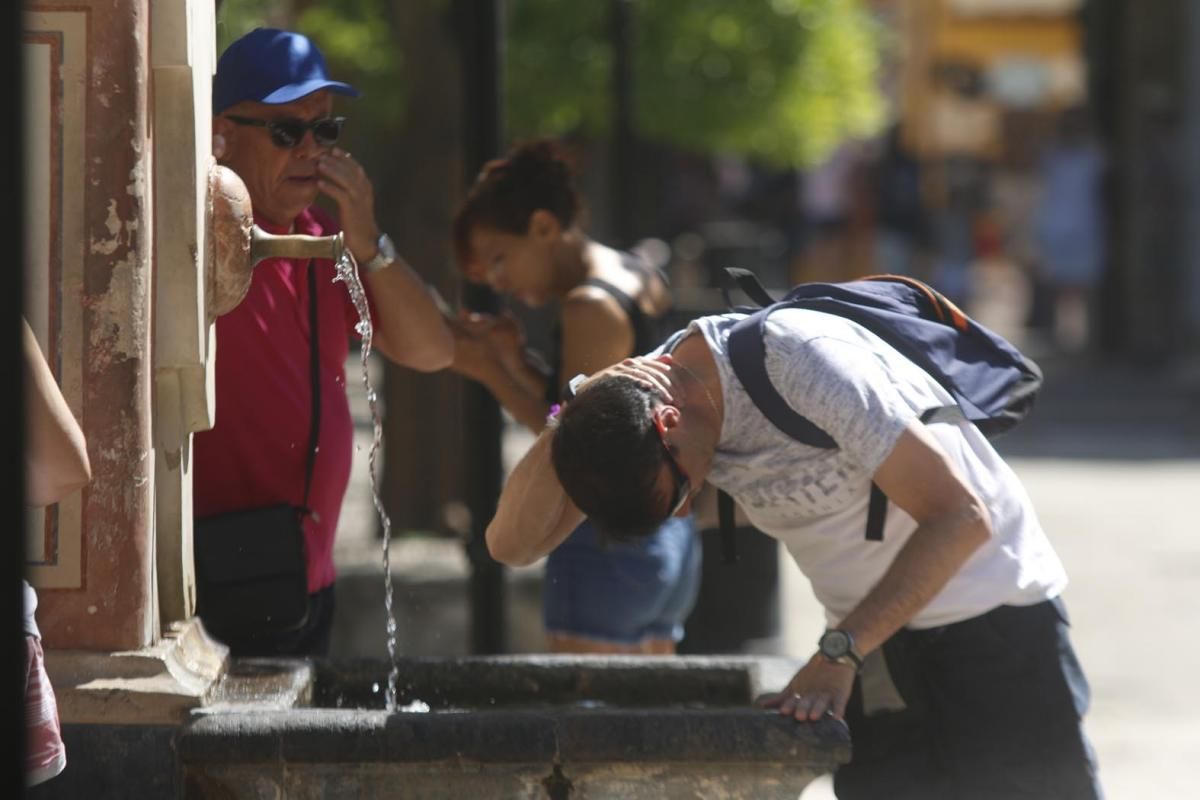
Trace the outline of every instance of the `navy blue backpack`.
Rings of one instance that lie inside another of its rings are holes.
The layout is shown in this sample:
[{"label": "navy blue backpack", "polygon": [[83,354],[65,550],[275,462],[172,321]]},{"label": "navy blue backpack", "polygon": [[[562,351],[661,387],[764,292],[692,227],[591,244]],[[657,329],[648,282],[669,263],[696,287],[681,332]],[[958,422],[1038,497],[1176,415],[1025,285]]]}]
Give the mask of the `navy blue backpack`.
[{"label": "navy blue backpack", "polygon": [[[837,448],[832,437],[789,406],[771,384],[766,370],[763,328],[767,315],[782,308],[800,308],[840,315],[867,328],[933,377],[957,401],[955,405],[926,410],[921,419],[925,422],[967,418],[989,438],[1008,430],[1027,415],[1042,384],[1042,370],[1002,337],[971,319],[935,289],[915,279],[893,275],[878,275],[842,283],[805,283],[792,288],[780,301],[772,298],[749,270],[725,269],[730,283],[756,303],[757,307],[733,306],[728,287],[724,293],[732,309],[750,314],[732,327],[727,344],[732,369],[757,407],[771,423],[792,438],[814,447]],[[724,492],[719,492],[718,505],[725,561],[735,562],[733,502]],[[887,497],[873,483],[865,538],[875,541],[882,540],[887,504]]]}]

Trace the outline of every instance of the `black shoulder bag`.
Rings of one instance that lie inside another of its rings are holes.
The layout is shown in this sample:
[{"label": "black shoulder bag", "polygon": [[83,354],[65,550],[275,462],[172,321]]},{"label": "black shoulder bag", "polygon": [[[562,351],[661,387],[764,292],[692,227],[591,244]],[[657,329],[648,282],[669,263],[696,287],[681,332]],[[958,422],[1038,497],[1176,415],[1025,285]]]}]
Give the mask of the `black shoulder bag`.
[{"label": "black shoulder bag", "polygon": [[310,297],[311,402],[312,414],[305,478],[304,505],[299,507],[286,503],[198,518],[193,529],[197,588],[197,613],[208,631],[219,639],[240,641],[300,630],[308,620],[309,608],[303,518],[311,513],[308,504],[320,425],[319,343],[315,263],[308,262],[308,282]]}]

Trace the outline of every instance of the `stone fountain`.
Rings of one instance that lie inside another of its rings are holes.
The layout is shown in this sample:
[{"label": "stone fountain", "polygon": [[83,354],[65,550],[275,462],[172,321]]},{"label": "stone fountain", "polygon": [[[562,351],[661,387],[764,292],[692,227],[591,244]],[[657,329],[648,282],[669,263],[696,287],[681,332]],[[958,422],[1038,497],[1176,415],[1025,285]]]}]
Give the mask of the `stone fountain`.
[{"label": "stone fountain", "polygon": [[209,107],[215,41],[212,5],[181,0],[47,0],[27,7],[22,41],[26,60],[26,314],[87,437],[94,476],[90,487],[29,520],[27,574],[40,595],[39,618],[68,748],[67,771],[38,789],[38,797],[504,797],[796,797],[808,782],[849,759],[849,740],[842,722],[799,724],[750,705],[757,692],[781,686],[797,665],[785,659],[738,657],[625,658],[515,657],[400,660],[400,709],[388,713],[380,701],[389,663],[281,660],[233,660],[194,617],[190,436],[213,425],[213,362],[220,355],[212,321],[244,298],[257,259],[279,254],[338,257],[341,238],[270,237],[254,229],[242,182],[212,162]]}]

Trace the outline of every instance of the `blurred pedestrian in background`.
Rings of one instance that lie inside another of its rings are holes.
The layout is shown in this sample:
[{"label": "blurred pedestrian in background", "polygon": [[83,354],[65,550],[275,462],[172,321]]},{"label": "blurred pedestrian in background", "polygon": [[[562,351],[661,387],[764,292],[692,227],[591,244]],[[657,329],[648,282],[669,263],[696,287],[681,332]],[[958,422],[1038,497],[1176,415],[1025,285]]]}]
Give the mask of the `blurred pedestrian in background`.
[{"label": "blurred pedestrian in background", "polygon": [[875,272],[916,276],[919,272],[918,259],[920,251],[927,243],[928,225],[922,193],[920,163],[904,144],[900,125],[896,123],[889,130],[885,138],[883,150],[874,170],[876,201]]},{"label": "blurred pedestrian in background", "polygon": [[1051,292],[1054,342],[1060,348],[1069,352],[1080,352],[1089,345],[1092,298],[1103,272],[1106,250],[1101,186],[1105,165],[1104,153],[1091,135],[1087,112],[1080,106],[1063,112],[1055,139],[1042,158],[1043,193],[1035,224],[1035,231],[1041,276]]}]

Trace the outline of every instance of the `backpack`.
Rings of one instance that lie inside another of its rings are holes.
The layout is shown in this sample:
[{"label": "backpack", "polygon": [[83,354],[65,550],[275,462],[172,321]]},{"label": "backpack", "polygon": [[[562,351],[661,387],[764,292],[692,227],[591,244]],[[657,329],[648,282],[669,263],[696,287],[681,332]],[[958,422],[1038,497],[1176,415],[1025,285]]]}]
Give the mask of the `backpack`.
[{"label": "backpack", "polygon": [[[750,314],[731,328],[727,344],[731,367],[756,406],[771,423],[792,438],[814,447],[837,448],[835,440],[813,423],[793,410],[772,386],[766,370],[763,326],[769,313],[784,308],[802,308],[840,315],[864,326],[926,372],[955,399],[955,405],[929,409],[919,417],[925,423],[967,418],[989,439],[1008,430],[1029,414],[1043,379],[1040,368],[999,335],[971,319],[935,289],[915,279],[896,275],[877,275],[842,283],[805,283],[792,288],[782,299],[774,301],[749,270],[725,269],[729,282],[756,303],[757,307],[733,306],[728,287],[723,290],[731,309]],[[882,541],[888,498],[872,483],[865,539]],[[718,507],[725,562],[736,561],[732,498],[720,491]]]}]

